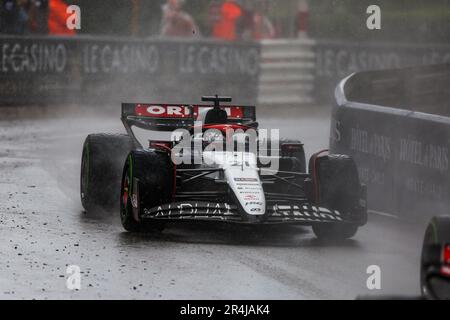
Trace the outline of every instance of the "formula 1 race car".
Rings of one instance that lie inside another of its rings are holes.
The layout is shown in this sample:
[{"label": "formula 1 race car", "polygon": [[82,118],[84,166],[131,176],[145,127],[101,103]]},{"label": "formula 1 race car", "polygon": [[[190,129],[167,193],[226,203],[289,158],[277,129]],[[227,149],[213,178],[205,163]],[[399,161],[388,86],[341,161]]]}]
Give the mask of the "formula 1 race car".
[{"label": "formula 1 race car", "polygon": [[421,259],[420,278],[422,298],[433,300],[450,300],[450,216],[437,216],[432,218],[426,230],[423,243]]},{"label": "formula 1 race car", "polygon": [[[91,134],[86,138],[83,149],[81,172],[81,200],[86,211],[109,210],[120,202],[120,216],[124,228],[131,232],[150,228],[161,230],[168,222],[183,221],[218,221],[248,224],[271,224],[288,223],[312,226],[315,235],[320,238],[343,239],[354,236],[358,228],[367,222],[365,186],[360,184],[357,169],[353,159],[346,155],[326,154],[326,150],[316,153],[310,159],[307,171],[303,144],[299,141],[279,139],[259,130],[254,107],[246,106],[220,105],[231,101],[231,97],[204,96],[201,101],[212,102],[212,105],[152,104],[122,104],[122,121],[128,134]],[[155,133],[150,138],[141,143],[136,134],[137,130]],[[170,133],[170,138],[155,139],[156,134]]]}]

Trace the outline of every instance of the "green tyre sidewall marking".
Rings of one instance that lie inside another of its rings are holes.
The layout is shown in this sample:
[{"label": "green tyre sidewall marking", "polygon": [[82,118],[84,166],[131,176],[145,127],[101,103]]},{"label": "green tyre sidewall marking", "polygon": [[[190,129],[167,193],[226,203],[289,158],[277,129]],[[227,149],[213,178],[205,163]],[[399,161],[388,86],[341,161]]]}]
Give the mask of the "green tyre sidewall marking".
[{"label": "green tyre sidewall marking", "polygon": [[433,219],[430,224],[432,231],[434,243],[437,243],[438,242],[438,238],[437,231],[436,221]]}]

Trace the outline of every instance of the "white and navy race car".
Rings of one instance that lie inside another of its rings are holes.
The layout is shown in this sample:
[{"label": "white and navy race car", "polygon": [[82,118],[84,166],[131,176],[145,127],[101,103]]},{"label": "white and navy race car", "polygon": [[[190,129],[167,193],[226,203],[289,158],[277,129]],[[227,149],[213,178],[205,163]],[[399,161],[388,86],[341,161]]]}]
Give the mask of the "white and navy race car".
[{"label": "white and navy race car", "polygon": [[[365,187],[360,183],[355,163],[349,156],[330,154],[322,151],[312,155],[307,168],[303,144],[299,141],[286,140],[271,136],[259,129],[256,120],[255,107],[230,105],[231,97],[207,96],[201,100],[214,103],[210,105],[155,104],[138,104],[126,103],[122,105],[122,118],[127,134],[91,134],[86,138],[83,149],[81,173],[81,200],[86,211],[109,210],[119,203],[121,221],[127,231],[162,229],[167,223],[183,221],[217,221],[248,224],[275,224],[286,223],[311,225],[316,237],[342,239],[354,236],[358,228],[367,222]],[[135,134],[138,129],[148,130],[153,135],[143,143]],[[151,138],[162,132],[170,133],[169,139]]]}]

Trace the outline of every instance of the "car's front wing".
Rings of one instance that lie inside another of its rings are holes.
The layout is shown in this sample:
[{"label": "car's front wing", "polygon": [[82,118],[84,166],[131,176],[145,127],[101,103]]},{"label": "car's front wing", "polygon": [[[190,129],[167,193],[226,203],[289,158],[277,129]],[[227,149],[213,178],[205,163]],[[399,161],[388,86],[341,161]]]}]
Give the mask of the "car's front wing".
[{"label": "car's front wing", "polygon": [[150,219],[154,219],[172,221],[186,220],[203,221],[217,221],[252,224],[264,224],[293,223],[309,225],[319,223],[355,223],[361,225],[365,223],[361,217],[361,215],[356,212],[352,214],[343,214],[336,210],[331,210],[326,208],[314,206],[306,203],[287,203],[268,205],[264,215],[251,215],[241,211],[235,204],[195,201],[186,201],[182,202],[174,202],[143,210],[141,219],[145,220]]}]

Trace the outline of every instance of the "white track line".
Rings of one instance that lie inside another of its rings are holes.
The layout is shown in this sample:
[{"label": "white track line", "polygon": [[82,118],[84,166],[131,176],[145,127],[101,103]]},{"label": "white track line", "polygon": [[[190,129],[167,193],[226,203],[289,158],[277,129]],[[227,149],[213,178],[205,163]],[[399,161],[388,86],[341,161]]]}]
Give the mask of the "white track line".
[{"label": "white track line", "polygon": [[399,219],[399,217],[395,215],[380,211],[372,210],[368,210],[369,213],[377,214],[378,215],[391,218],[395,219]]}]

